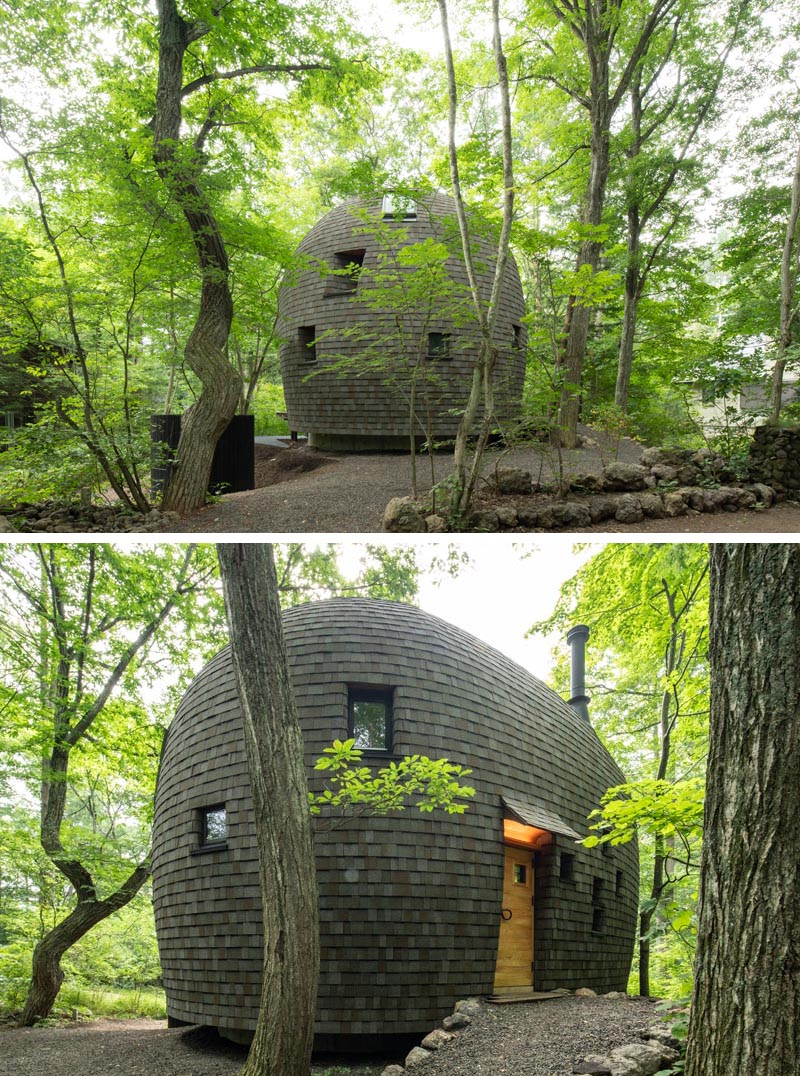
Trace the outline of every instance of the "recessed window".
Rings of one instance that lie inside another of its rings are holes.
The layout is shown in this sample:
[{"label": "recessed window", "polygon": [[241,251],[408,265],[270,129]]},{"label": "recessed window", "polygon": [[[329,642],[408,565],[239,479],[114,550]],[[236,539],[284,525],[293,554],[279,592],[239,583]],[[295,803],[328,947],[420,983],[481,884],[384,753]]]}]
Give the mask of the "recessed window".
[{"label": "recessed window", "polygon": [[441,360],[450,358],[450,333],[430,332],[428,335],[428,358],[434,360]]},{"label": "recessed window", "polygon": [[362,750],[388,752],[392,750],[392,700],[393,690],[389,688],[366,688],[351,686],[348,690],[348,734],[355,742],[355,746]]},{"label": "recessed window", "polygon": [[514,349],[521,349],[523,342],[523,334],[521,325],[512,325],[513,337],[513,345]]},{"label": "recessed window", "polygon": [[383,195],[382,209],[383,219],[388,220],[392,219],[405,221],[417,219],[417,206],[413,199],[394,193],[387,193]]},{"label": "recessed window", "polygon": [[617,869],[616,873],[615,888],[615,895],[620,896],[622,892],[623,886],[623,871]]},{"label": "recessed window", "polygon": [[572,882],[574,879],[574,855],[562,852],[560,856],[559,873],[559,880],[565,882]]},{"label": "recessed window", "polygon": [[604,887],[604,880],[598,877],[594,877],[592,883],[592,904],[598,904],[602,899]]},{"label": "recessed window", "polygon": [[599,907],[594,907],[592,917],[592,933],[599,934],[604,933],[605,921],[605,912],[603,908]]},{"label": "recessed window", "polygon": [[513,878],[514,884],[527,885],[527,870],[526,865],[515,863],[513,866]]},{"label": "recessed window", "polygon": [[298,328],[298,344],[300,348],[301,361],[305,363],[315,363],[317,359],[316,344],[316,331],[314,326],[303,326]]},{"label": "recessed window", "polygon": [[218,804],[201,810],[200,843],[204,846],[222,843],[227,840],[227,828],[226,809],[224,804]]},{"label": "recessed window", "polygon": [[332,267],[334,273],[326,277],[323,297],[330,297],[338,295],[354,293],[357,289],[366,251],[361,248],[347,251],[339,252],[333,255]]}]

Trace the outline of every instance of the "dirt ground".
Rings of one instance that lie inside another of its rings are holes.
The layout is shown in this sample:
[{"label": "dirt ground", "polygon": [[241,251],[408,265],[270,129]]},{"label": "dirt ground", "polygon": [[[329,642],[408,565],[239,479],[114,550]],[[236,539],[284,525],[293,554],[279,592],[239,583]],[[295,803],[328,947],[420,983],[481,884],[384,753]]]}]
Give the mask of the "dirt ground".
[{"label": "dirt ground", "polygon": [[[170,533],[328,533],[335,534],[380,532],[384,510],[390,498],[410,494],[410,462],[406,453],[320,453],[300,443],[283,448],[256,445],[256,490],[227,495],[168,528]],[[627,536],[643,533],[688,534],[800,534],[800,503],[786,502],[767,510],[709,514],[693,513],[687,516],[628,525],[607,521],[588,528],[577,528],[573,533],[616,533]],[[626,462],[637,462],[643,446],[624,438],[620,446],[603,446],[601,437],[584,428],[586,446],[565,453],[564,466],[567,473],[597,473],[615,457]],[[536,478],[547,479],[558,465],[552,449],[538,444],[504,451],[493,449],[487,453],[484,474],[489,475],[497,464],[527,467]],[[417,459],[420,492],[430,488],[432,478],[438,483],[450,473],[452,455],[444,452],[434,456],[433,473],[425,456]]]},{"label": "dirt ground", "polygon": [[[424,1071],[434,1076],[568,1076],[580,1058],[642,1039],[645,1028],[660,1022],[660,1014],[649,998],[570,997],[527,1004],[481,1005],[470,1026],[425,1062]],[[219,1038],[215,1033],[205,1028],[167,1029],[165,1021],[143,1020],[100,1020],[72,1026],[24,1029],[0,1028],[0,1076],[236,1076],[248,1051]],[[389,1062],[402,1062],[402,1058],[388,1057],[367,1060],[321,1059],[313,1064],[310,1076],[378,1076]]]},{"label": "dirt ground", "polygon": [[[146,1019],[118,1020],[103,1019],[64,1027],[0,1028],[0,1076],[236,1076],[247,1057],[247,1049],[220,1038],[212,1030],[198,1027],[168,1029],[165,1021]],[[388,1060],[348,1067],[334,1060],[313,1065],[310,1076],[378,1076]]]}]

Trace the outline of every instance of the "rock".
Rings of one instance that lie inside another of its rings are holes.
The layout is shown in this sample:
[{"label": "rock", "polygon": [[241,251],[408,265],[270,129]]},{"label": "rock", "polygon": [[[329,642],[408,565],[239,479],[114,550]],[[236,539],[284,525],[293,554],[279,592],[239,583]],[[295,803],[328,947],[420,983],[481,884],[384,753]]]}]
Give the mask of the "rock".
[{"label": "rock", "polygon": [[439,514],[432,514],[425,517],[425,521],[428,533],[440,533],[445,532],[446,528],[445,520]]},{"label": "rock", "polygon": [[563,996],[570,996],[572,993],[572,991],[566,988],[557,988],[551,993]]},{"label": "rock", "polygon": [[603,486],[603,481],[602,477],[592,473],[582,474],[576,474],[569,484],[570,491],[574,491],[590,493],[602,492]]},{"label": "rock", "polygon": [[519,525],[530,528],[549,528],[553,526],[553,512],[551,504],[532,508],[518,508],[518,517]]},{"label": "rock", "polygon": [[664,512],[667,517],[675,517],[681,515],[685,515],[687,511],[687,506],[682,493],[675,491],[664,493],[662,500],[664,507]]},{"label": "rock", "polygon": [[775,492],[773,488],[761,482],[751,483],[746,489],[754,493],[758,501],[768,508],[774,503],[775,497]]},{"label": "rock", "polygon": [[476,997],[471,997],[457,1002],[455,1006],[455,1011],[463,1013],[471,1017],[479,1013],[481,1006],[480,999]]},{"label": "rock", "polygon": [[381,1076],[404,1076],[405,1070],[401,1065],[391,1064],[382,1070]]},{"label": "rock", "polygon": [[728,502],[728,496],[722,489],[716,490],[704,490],[702,499],[703,505],[703,511],[711,513],[722,511]]},{"label": "rock", "polygon": [[430,1060],[432,1056],[431,1052],[418,1046],[413,1048],[408,1054],[405,1059],[405,1068],[410,1069],[421,1065]]},{"label": "rock", "polygon": [[664,518],[665,514],[664,505],[661,496],[655,493],[641,493],[639,497],[640,504],[645,516],[649,518]]},{"label": "rock", "polygon": [[681,486],[693,486],[702,476],[702,472],[698,468],[693,465],[686,465],[678,468],[677,480]]},{"label": "rock", "polygon": [[443,1019],[442,1024],[443,1028],[447,1031],[455,1031],[463,1029],[471,1024],[471,1017],[463,1012],[457,1011]]},{"label": "rock", "polygon": [[530,471],[515,467],[497,467],[495,474],[495,482],[496,488],[499,493],[513,494],[518,493],[527,494],[531,492],[532,480]]},{"label": "rock", "polygon": [[518,510],[512,506],[499,506],[494,510],[501,528],[508,529],[518,526]]},{"label": "rock", "polygon": [[643,1044],[629,1044],[611,1050],[609,1055],[612,1063],[612,1076],[653,1076],[661,1067],[661,1056],[659,1051]]},{"label": "rock", "polygon": [[668,1046],[656,1039],[648,1039],[644,1044],[660,1052],[662,1065],[672,1064],[680,1059],[681,1055],[679,1051]]},{"label": "rock", "polygon": [[662,1024],[657,1025],[652,1025],[646,1029],[645,1037],[651,1040],[657,1040],[659,1044],[674,1049],[678,1049],[680,1045],[680,1041],[673,1035],[670,1029]]},{"label": "rock", "polygon": [[556,503],[551,506],[552,520],[552,526],[571,528],[590,526],[592,522],[589,507],[585,504],[567,501],[562,503]]},{"label": "rock", "polygon": [[612,1068],[611,1069],[612,1062],[608,1057],[597,1055],[589,1055],[580,1062],[572,1071],[576,1074],[588,1074],[588,1076],[611,1076]]},{"label": "rock", "polygon": [[602,996],[608,999],[613,1000],[627,999],[628,996],[627,993],[618,991],[611,991],[606,993]]},{"label": "rock", "polygon": [[637,490],[645,488],[645,480],[648,474],[648,468],[637,464],[629,464],[617,461],[604,468],[603,473],[603,486],[609,490]]},{"label": "rock", "polygon": [[496,510],[490,509],[474,513],[470,518],[470,529],[474,531],[491,532],[496,532],[501,528]]},{"label": "rock", "polygon": [[651,467],[651,475],[660,483],[665,483],[672,482],[677,480],[678,471],[676,467],[668,464],[659,463]]},{"label": "rock", "polygon": [[383,530],[388,532],[403,533],[425,532],[427,528],[425,520],[421,513],[417,504],[409,497],[395,497],[390,500],[385,509],[383,521]]},{"label": "rock", "polygon": [[582,997],[596,997],[597,995],[595,991],[589,988],[582,988],[575,989],[575,996]]},{"label": "rock", "polygon": [[624,494],[617,499],[617,507],[614,518],[619,522],[626,524],[640,522],[644,516],[640,500],[632,494]]},{"label": "rock", "polygon": [[0,515],[0,532],[14,532],[15,528],[13,527],[5,516]]},{"label": "rock", "polygon": [[422,1040],[421,1045],[424,1048],[431,1051],[435,1051],[443,1044],[452,1040],[455,1036],[451,1033],[440,1028],[435,1028]]},{"label": "rock", "polygon": [[616,512],[617,502],[616,498],[611,496],[592,497],[588,504],[592,523],[600,522],[606,519],[613,518]]}]

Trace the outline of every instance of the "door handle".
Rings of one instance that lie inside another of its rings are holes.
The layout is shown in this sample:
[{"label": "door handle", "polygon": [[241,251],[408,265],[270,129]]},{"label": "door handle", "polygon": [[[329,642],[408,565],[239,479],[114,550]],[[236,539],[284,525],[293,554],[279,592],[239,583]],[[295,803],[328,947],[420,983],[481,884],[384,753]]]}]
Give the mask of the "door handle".
[{"label": "door handle", "polygon": [[508,921],[512,919],[513,913],[511,909],[503,908],[501,911],[501,916],[504,921]]}]

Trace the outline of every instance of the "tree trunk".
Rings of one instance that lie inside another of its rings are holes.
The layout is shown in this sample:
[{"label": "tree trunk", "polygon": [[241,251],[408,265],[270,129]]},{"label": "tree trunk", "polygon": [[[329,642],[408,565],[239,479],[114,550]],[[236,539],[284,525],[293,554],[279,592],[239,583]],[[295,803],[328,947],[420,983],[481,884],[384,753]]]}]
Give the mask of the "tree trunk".
[{"label": "tree trunk", "polygon": [[712,544],[710,622],[711,718],[694,996],[689,1033],[686,1076],[784,1076],[796,1072],[800,1046],[800,771],[800,547],[796,544]]},{"label": "tree trunk", "polygon": [[[615,394],[615,404],[622,412],[627,413],[628,401],[639,299],[639,282],[637,269],[629,265],[626,280],[622,326],[618,359],[618,367]],[[637,238],[637,257],[638,255],[638,236]]]},{"label": "tree trunk", "polygon": [[[591,82],[591,159],[582,224],[596,230],[601,224],[610,164],[610,126],[612,111],[609,95],[608,57],[601,43],[595,42],[596,48],[590,51],[589,57],[592,69]],[[563,380],[556,435],[563,447],[574,448],[577,443],[577,426],[580,410],[582,375],[592,309],[590,304],[571,295],[568,314],[568,326],[562,361]],[[589,270],[592,274],[597,270],[602,245],[594,234],[582,243],[577,261],[576,275]]]},{"label": "tree trunk", "polygon": [[794,299],[798,274],[798,223],[800,219],[800,144],[798,144],[793,177],[790,210],[784,241],[781,266],[781,294],[779,328],[778,353],[773,373],[771,393],[771,416],[773,423],[779,420],[782,403],[783,380],[786,364],[786,354],[792,343],[794,314]]},{"label": "tree trunk", "polygon": [[107,899],[97,900],[87,895],[67,917],[59,923],[41,939],[34,949],[31,981],[19,1021],[19,1026],[30,1026],[49,1015],[55,1002],[64,978],[60,963],[62,957],[68,950],[96,925],[130,902],[145,882],[149,874],[149,863],[137,867],[121,887]]},{"label": "tree trunk", "polygon": [[217,120],[212,109],[193,147],[181,142],[183,59],[187,46],[207,31],[184,20],[178,12],[176,0],[158,0],[159,70],[153,136],[153,155],[157,173],[180,207],[189,226],[202,275],[199,314],[185,348],[186,362],[202,383],[202,392],[194,404],[184,413],[178,450],[162,503],[163,508],[184,513],[201,507],[205,501],[215,446],[233,416],[242,387],[242,378],[228,361],[225,352],[233,314],[233,302],[229,285],[229,264],[221,231],[199,182],[203,141]]},{"label": "tree trunk", "polygon": [[234,667],[241,701],[247,758],[254,803],[263,908],[264,945],[261,1005],[252,1045],[241,1076],[308,1076],[313,1037],[319,966],[319,934],[316,871],[303,746],[288,669],[271,544],[230,544],[218,545],[218,549]]}]

